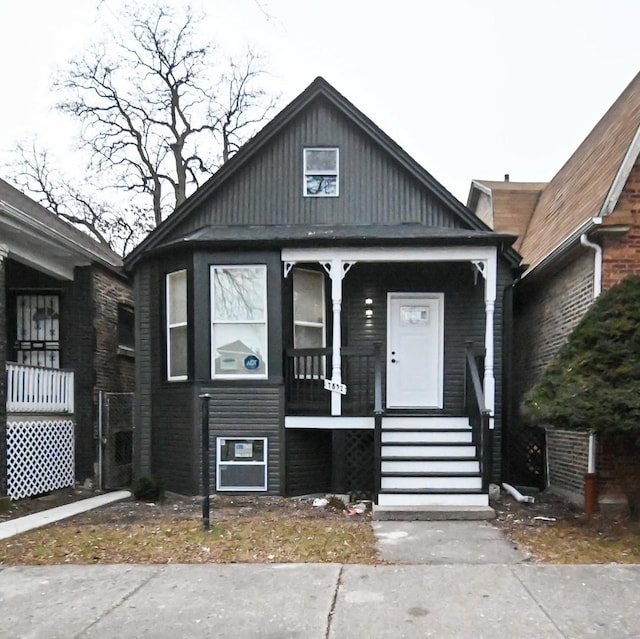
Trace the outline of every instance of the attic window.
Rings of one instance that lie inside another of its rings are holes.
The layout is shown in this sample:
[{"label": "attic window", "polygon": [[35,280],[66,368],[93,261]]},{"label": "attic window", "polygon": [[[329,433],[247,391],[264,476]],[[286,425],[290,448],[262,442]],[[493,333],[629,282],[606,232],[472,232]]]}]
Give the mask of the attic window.
[{"label": "attic window", "polygon": [[306,148],[304,151],[304,179],[303,192],[305,197],[336,197],[339,193],[339,157],[338,148]]}]

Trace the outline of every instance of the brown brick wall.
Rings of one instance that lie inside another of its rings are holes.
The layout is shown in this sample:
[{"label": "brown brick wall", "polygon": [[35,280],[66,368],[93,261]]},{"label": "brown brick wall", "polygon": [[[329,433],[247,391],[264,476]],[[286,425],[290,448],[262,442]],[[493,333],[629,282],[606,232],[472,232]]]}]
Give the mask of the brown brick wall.
[{"label": "brown brick wall", "polygon": [[602,243],[603,249],[603,289],[609,288],[628,276],[640,273],[640,164],[636,163],[630,174],[614,211],[610,218],[610,222],[627,223],[631,225],[631,230],[623,235],[607,233],[603,235]]},{"label": "brown brick wall", "polygon": [[568,497],[572,496],[578,501],[583,494],[583,488],[584,476],[588,468],[588,447],[589,435],[587,430],[569,430],[550,428],[546,432],[547,440],[548,468],[549,469],[548,482],[550,488]]},{"label": "brown brick wall", "polygon": [[513,382],[515,405],[519,406],[523,395],[543,374],[551,360],[576,326],[593,301],[593,270],[594,262],[593,251],[580,250],[576,252],[562,267],[547,278],[541,278],[534,286],[525,280],[515,289],[514,306],[514,354]]}]

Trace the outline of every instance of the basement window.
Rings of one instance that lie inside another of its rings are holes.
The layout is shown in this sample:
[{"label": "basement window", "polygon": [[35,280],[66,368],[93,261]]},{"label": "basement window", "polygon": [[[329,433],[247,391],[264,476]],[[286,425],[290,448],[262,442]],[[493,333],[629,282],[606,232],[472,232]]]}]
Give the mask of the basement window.
[{"label": "basement window", "polygon": [[304,177],[303,192],[305,197],[335,197],[339,195],[339,155],[338,148],[304,148]]},{"label": "basement window", "polygon": [[249,437],[245,438],[231,437],[216,437],[216,470],[216,487],[218,491],[267,491],[267,437]]}]

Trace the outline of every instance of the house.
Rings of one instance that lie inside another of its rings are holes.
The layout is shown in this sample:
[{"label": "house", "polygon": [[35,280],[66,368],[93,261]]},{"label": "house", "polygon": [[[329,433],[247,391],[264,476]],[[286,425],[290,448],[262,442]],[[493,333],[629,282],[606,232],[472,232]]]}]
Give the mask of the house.
[{"label": "house", "polygon": [[131,287],[123,272],[121,257],[64,221],[4,181],[0,179],[0,368],[4,373],[0,378],[0,493],[14,499],[40,494],[95,477],[104,487],[126,483],[131,471],[132,394],[134,379],[133,350],[133,311]]},{"label": "house", "polygon": [[[526,392],[542,375],[548,364],[601,291],[610,287],[628,275],[640,273],[640,73],[632,81],[564,165],[548,184],[506,182],[472,181],[468,204],[489,226],[499,231],[518,233],[517,248],[528,267],[515,287],[514,307],[513,413],[510,417],[511,437],[514,441],[528,431],[515,410]],[[546,432],[550,474],[547,481],[554,490],[576,501],[583,500],[585,475],[597,473],[599,491],[604,502],[615,498],[618,490],[613,479],[611,454],[587,430],[581,432],[552,429]],[[531,461],[525,445],[519,452],[511,447],[513,472],[527,468]]]},{"label": "house", "polygon": [[209,394],[211,490],[296,495],[329,491],[371,496],[380,508],[487,507],[488,480],[500,478],[505,327],[510,323],[509,293],[519,257],[511,247],[514,237],[490,230],[349,101],[323,79],[316,79],[125,259],[134,280],[136,315],[136,464],[140,471],[160,476],[168,489],[194,495],[201,491],[200,396]]}]

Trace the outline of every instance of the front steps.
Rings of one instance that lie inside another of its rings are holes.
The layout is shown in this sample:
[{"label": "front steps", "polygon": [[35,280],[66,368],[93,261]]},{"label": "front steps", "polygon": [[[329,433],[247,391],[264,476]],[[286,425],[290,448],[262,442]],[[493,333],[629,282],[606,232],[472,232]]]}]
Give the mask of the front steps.
[{"label": "front steps", "polygon": [[378,504],[373,507],[373,519],[486,519],[494,517],[495,513],[489,506],[488,494],[482,488],[479,453],[476,446],[472,441],[472,431],[467,418],[451,417],[394,417],[383,417],[381,437],[381,489],[378,496]]}]

